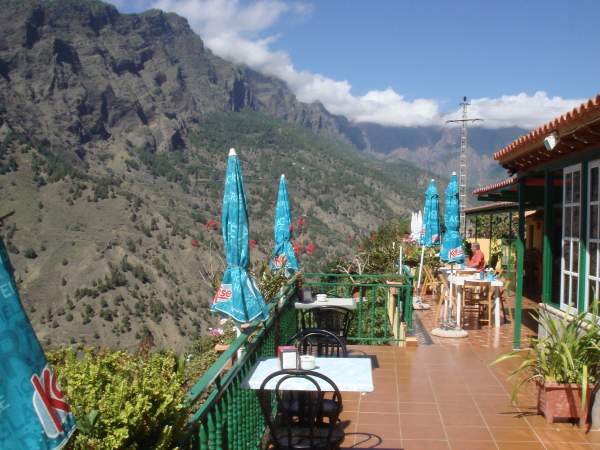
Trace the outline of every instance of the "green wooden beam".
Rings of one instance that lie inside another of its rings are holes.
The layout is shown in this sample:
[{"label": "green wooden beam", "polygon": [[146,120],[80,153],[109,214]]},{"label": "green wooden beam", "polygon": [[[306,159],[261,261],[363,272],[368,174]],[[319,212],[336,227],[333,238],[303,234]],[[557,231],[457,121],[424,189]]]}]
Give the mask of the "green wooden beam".
[{"label": "green wooden beam", "polygon": [[564,157],[557,160],[550,161],[544,164],[541,164],[524,171],[520,171],[518,175],[527,175],[535,173],[538,173],[543,170],[548,170],[553,171],[562,169],[575,164],[592,161],[600,158],[600,148],[596,148],[592,149],[587,149],[584,151],[576,151],[569,154]]},{"label": "green wooden beam", "polygon": [[579,258],[579,294],[578,311],[582,313],[585,309],[586,276],[587,254],[587,226],[588,180],[588,161],[583,161],[581,167],[581,181],[580,186],[581,192],[580,225]]},{"label": "green wooden beam", "polygon": [[518,229],[516,243],[517,256],[515,302],[514,345],[514,349],[519,349],[521,345],[522,302],[523,292],[523,283],[524,261],[525,245],[524,241],[525,237],[525,205],[524,201],[525,193],[525,180],[520,180],[518,187],[519,206],[518,213]]},{"label": "green wooden beam", "polygon": [[543,265],[542,302],[549,304],[555,303],[552,297],[553,273],[553,244],[555,226],[553,202],[554,200],[553,175],[548,169],[545,173],[544,206],[544,225],[543,248]]}]

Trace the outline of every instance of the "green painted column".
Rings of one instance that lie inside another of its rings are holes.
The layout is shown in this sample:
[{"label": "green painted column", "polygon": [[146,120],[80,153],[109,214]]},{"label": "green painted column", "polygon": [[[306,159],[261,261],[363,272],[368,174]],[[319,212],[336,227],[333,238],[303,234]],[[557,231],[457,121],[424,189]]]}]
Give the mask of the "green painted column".
[{"label": "green painted column", "polygon": [[518,186],[518,228],[516,242],[517,261],[516,264],[516,278],[514,326],[514,349],[519,349],[521,345],[522,302],[523,292],[523,282],[525,243],[525,179],[520,179]]},{"label": "green painted column", "polygon": [[578,311],[582,313],[585,309],[585,299],[587,276],[586,278],[587,256],[587,236],[588,186],[588,161],[583,161],[581,168],[581,192],[580,225],[579,260],[579,294]]},{"label": "green painted column", "polygon": [[543,248],[543,259],[542,268],[543,272],[542,295],[542,301],[547,304],[554,303],[552,298],[553,268],[553,249],[552,242],[554,238],[554,214],[553,205],[554,201],[553,196],[553,174],[547,169],[544,175],[545,179],[544,192],[544,225]]}]

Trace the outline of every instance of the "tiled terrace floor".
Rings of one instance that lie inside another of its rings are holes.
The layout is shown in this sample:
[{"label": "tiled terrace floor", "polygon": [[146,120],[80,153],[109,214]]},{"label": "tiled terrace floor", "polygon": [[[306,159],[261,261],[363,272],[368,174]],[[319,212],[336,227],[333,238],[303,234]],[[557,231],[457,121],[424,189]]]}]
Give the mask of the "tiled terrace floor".
[{"label": "tiled terrace floor", "polygon": [[[469,337],[461,340],[434,338],[433,345],[421,345],[417,348],[403,348],[379,346],[356,346],[351,349],[354,354],[362,353],[376,356],[377,366],[373,372],[375,392],[363,394],[345,393],[343,418],[346,426],[346,439],[342,448],[370,449],[436,450],[440,449],[467,450],[600,449],[600,431],[589,431],[571,424],[546,424],[544,418],[536,414],[535,405],[536,389],[532,387],[520,396],[518,407],[511,404],[509,396],[510,388],[505,379],[510,367],[488,367],[488,363],[512,347],[512,324],[507,324],[498,329],[471,331]],[[418,312],[426,328],[431,329],[433,312]],[[524,334],[532,334],[531,330],[524,327]]]}]

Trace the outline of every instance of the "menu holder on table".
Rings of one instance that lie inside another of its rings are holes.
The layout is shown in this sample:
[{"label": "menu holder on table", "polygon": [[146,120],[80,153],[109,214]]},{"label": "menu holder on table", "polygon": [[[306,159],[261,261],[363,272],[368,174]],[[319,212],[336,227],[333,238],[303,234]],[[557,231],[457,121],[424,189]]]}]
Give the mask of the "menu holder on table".
[{"label": "menu holder on table", "polygon": [[278,346],[277,351],[281,369],[283,370],[288,369],[298,369],[299,364],[298,363],[298,349],[294,346]]}]

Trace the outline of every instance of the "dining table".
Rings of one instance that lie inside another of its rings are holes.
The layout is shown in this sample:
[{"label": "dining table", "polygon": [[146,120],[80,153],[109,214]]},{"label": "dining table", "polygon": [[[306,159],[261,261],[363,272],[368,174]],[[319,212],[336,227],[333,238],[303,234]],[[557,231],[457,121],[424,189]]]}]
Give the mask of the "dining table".
[{"label": "dining table", "polygon": [[460,323],[460,319],[462,312],[462,304],[463,288],[466,281],[478,283],[483,283],[490,282],[491,286],[494,290],[494,323],[495,327],[501,326],[501,306],[500,291],[504,284],[502,280],[495,278],[491,279],[481,279],[478,272],[474,274],[466,276],[462,275],[452,274],[447,274],[448,282],[457,287],[457,323]]},{"label": "dining table", "polygon": [[[374,392],[374,387],[372,373],[372,359],[368,357],[354,357],[336,358],[316,357],[315,368],[311,370],[326,376],[334,382],[340,392]],[[275,357],[265,357],[257,360],[252,369],[242,382],[242,389],[260,390],[263,382],[270,374],[280,370],[280,359]],[[316,391],[316,386],[309,381],[301,378],[290,378],[282,383],[279,389],[293,391]],[[333,391],[332,386],[320,378],[313,378],[318,384],[321,391]],[[271,379],[264,388],[268,390],[274,390],[280,378],[280,376]]]}]

